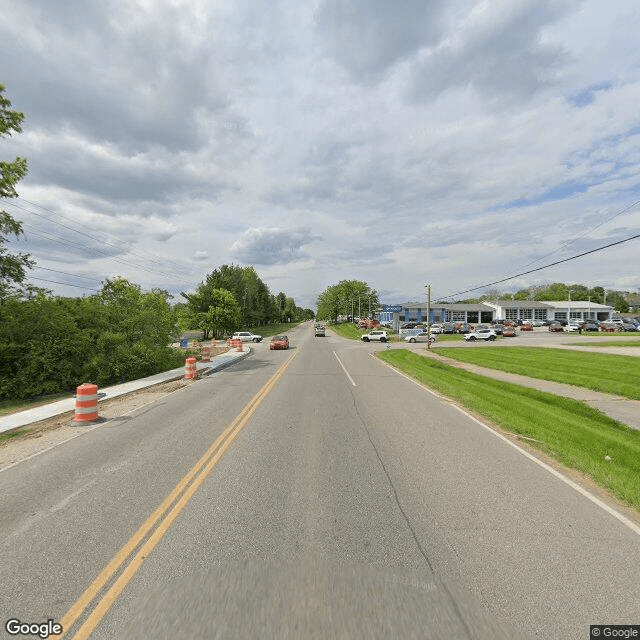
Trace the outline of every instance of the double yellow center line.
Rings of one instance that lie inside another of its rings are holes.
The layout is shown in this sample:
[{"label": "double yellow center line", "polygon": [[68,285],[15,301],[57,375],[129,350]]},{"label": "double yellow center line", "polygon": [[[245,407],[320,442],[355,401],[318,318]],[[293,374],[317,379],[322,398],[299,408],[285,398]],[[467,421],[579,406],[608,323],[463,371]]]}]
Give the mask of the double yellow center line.
[{"label": "double yellow center line", "polygon": [[91,604],[110,581],[118,574],[117,578],[95,605],[78,630],[73,636],[73,640],[84,640],[91,634],[141,566],[144,560],[160,541],[170,526],[202,484],[213,468],[251,418],[257,408],[282,376],[297,354],[297,349],[283,364],[263,387],[251,400],[234,420],[215,441],[207,451],[101,572],[60,621],[64,631],[59,638],[64,638],[70,630],[86,612]]}]

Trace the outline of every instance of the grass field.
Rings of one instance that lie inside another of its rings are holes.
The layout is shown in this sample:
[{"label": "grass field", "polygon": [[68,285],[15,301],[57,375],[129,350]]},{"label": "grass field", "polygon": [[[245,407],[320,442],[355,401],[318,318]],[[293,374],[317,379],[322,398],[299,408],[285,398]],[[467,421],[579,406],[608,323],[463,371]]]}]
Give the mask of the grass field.
[{"label": "grass field", "polygon": [[638,400],[640,399],[640,358],[628,356],[539,347],[513,347],[506,349],[464,349],[440,348],[433,352],[453,359],[503,371],[556,382],[560,382]]},{"label": "grass field", "polygon": [[488,378],[459,369],[405,350],[392,350],[377,352],[377,357],[447,397],[451,398],[510,433],[526,438],[529,445],[538,449],[566,466],[583,472],[614,496],[634,508],[640,511],[640,431],[631,429],[578,401]]}]

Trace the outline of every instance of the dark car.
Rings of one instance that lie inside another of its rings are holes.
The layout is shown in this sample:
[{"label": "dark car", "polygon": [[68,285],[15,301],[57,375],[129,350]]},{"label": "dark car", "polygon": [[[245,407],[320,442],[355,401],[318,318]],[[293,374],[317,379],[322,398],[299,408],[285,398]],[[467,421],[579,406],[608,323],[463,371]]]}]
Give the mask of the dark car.
[{"label": "dark car", "polygon": [[444,322],[442,325],[442,329],[441,333],[446,334],[451,334],[455,333],[455,331],[456,323],[452,322]]},{"label": "dark car", "polygon": [[564,330],[563,326],[559,323],[552,323],[551,325],[550,323],[548,330],[551,332],[563,332]]},{"label": "dark car", "polygon": [[498,323],[491,325],[491,327],[497,335],[502,335],[503,333],[503,324],[501,323]]},{"label": "dark car", "polygon": [[599,323],[591,321],[589,321],[585,323],[583,327],[583,331],[587,331],[598,332],[600,328],[600,327]]}]

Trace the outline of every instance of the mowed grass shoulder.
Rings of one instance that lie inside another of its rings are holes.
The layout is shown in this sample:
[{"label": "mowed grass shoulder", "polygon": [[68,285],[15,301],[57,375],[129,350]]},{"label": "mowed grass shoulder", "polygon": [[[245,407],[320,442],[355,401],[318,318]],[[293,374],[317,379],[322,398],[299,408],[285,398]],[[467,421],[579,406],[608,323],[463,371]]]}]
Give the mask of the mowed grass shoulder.
[{"label": "mowed grass shoulder", "polygon": [[617,498],[640,511],[640,432],[618,422],[581,402],[528,388],[499,381],[462,370],[405,350],[391,350],[376,353],[379,358],[440,393],[455,400],[475,413],[486,418],[506,431],[527,438],[528,443],[566,466],[583,472]]},{"label": "mowed grass shoulder", "polygon": [[600,392],[614,394],[636,400],[640,399],[640,358],[629,356],[539,347],[511,347],[507,348],[483,348],[479,349],[467,348],[439,348],[433,352],[453,359],[507,372],[591,389]]}]

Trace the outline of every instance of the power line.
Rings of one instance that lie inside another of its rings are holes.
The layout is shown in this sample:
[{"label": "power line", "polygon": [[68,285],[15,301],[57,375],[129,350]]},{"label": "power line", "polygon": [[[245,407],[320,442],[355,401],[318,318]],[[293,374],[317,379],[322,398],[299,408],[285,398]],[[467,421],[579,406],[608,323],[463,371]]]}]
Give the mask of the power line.
[{"label": "power line", "polygon": [[520,268],[525,268],[543,260],[549,256],[569,246],[588,235],[593,231],[601,227],[617,217],[637,206],[640,204],[640,200],[639,200],[625,207],[609,218],[604,220],[598,224],[586,230],[583,234],[572,239],[564,243],[556,249],[524,265]]},{"label": "power line", "polygon": [[34,268],[53,272],[58,273],[64,275],[68,275],[73,277],[87,280],[95,282],[97,280],[95,277],[91,277],[83,276],[53,269],[43,267],[37,264]]},{"label": "power line", "polygon": [[38,281],[51,283],[78,288],[98,292],[98,290],[93,288],[81,286],[82,285],[75,285],[64,282],[55,281],[41,278],[34,277],[30,277],[29,279]]},{"label": "power line", "polygon": [[588,255],[614,246],[619,245],[634,239],[640,238],[640,234],[635,235],[630,237],[616,242],[611,243],[595,249],[561,260],[530,270],[499,280],[476,287],[445,296],[442,299],[450,298],[467,293],[498,284],[538,271]]},{"label": "power line", "polygon": [[[68,230],[91,239],[103,245],[109,246],[122,251],[122,246],[118,246],[113,243],[80,230],[71,226],[67,225],[12,202],[7,202],[7,204],[27,213],[43,219],[51,223],[62,227]],[[158,259],[142,255],[132,251],[131,244],[121,240],[116,240],[119,244],[124,246],[131,255],[158,265],[165,265],[173,262],[173,266],[185,276],[191,273],[177,263],[164,258]],[[68,219],[67,217],[62,214],[25,199],[21,197],[21,200],[50,213]],[[175,277],[175,274],[169,274],[158,272],[162,275],[166,275],[170,277]],[[138,268],[145,268],[135,264]]]}]

